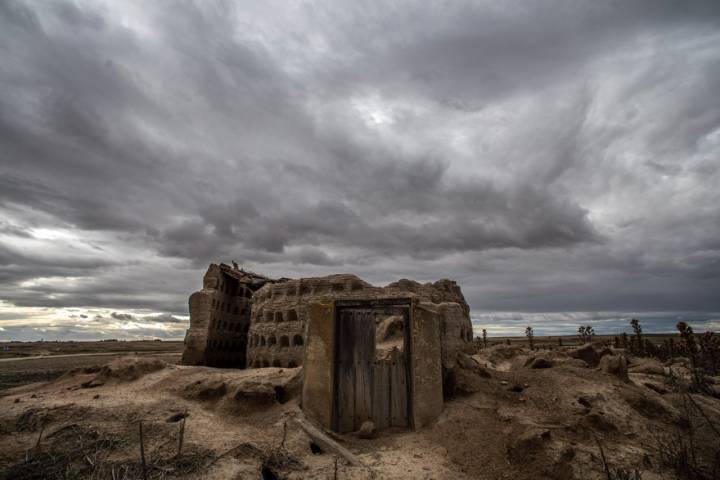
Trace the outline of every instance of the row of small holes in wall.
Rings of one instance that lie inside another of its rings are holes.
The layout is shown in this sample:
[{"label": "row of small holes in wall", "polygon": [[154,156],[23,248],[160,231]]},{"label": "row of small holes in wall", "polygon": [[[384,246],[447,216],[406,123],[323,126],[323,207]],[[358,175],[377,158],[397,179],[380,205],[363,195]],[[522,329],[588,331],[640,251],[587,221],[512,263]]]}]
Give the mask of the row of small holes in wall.
[{"label": "row of small holes in wall", "polygon": [[[270,362],[266,359],[259,359],[255,360],[251,360],[248,366],[251,368],[270,368],[268,367],[282,368],[283,366],[281,360],[276,359]],[[295,368],[298,366],[296,362],[291,360],[285,364],[285,368]]]},{"label": "row of small holes in wall", "polygon": [[[250,347],[254,347],[273,346],[277,345],[277,341],[275,336],[271,336],[266,339],[264,336],[252,335],[250,342]],[[302,346],[304,343],[303,337],[299,334],[295,334],[292,339],[292,346]],[[281,336],[279,345],[281,348],[290,347],[290,341],[288,336]]]},{"label": "row of small holes in wall", "polygon": [[312,286],[308,285],[303,285],[299,287],[282,289],[271,289],[264,295],[264,299],[271,299],[275,296],[315,295],[323,293],[347,291],[355,291],[363,289],[363,285],[359,283],[353,282],[348,284],[339,283],[323,285],[316,285]]},{"label": "row of small holes in wall", "polygon": [[285,321],[291,322],[298,321],[298,316],[296,310],[289,310],[285,312],[278,311],[274,312],[265,312],[259,311],[256,315],[255,320],[257,323],[268,322],[272,322],[281,323]]},{"label": "row of small holes in wall", "polygon": [[218,290],[225,294],[237,296],[241,296],[247,298],[251,298],[253,293],[250,289],[243,288],[241,284],[238,285],[234,292],[231,291],[232,289],[228,283],[224,282],[220,282]]},{"label": "row of small holes in wall", "polygon": [[243,324],[239,323],[235,323],[226,321],[221,321],[217,319],[213,318],[210,323],[210,329],[227,330],[233,332],[237,332],[242,331]]},{"label": "row of small holes in wall", "polygon": [[226,340],[210,340],[208,343],[208,347],[212,350],[223,352],[230,352],[234,351],[241,352],[245,351],[246,346],[245,342],[242,338],[241,340],[230,341]]},{"label": "row of small holes in wall", "polygon": [[[214,298],[212,301],[212,307],[214,310],[218,310],[222,311],[226,313],[230,313],[232,307],[231,307],[230,303],[226,304],[225,302],[216,301]],[[241,309],[236,305],[233,310],[233,314],[238,314],[245,315],[247,311],[245,308]]]}]

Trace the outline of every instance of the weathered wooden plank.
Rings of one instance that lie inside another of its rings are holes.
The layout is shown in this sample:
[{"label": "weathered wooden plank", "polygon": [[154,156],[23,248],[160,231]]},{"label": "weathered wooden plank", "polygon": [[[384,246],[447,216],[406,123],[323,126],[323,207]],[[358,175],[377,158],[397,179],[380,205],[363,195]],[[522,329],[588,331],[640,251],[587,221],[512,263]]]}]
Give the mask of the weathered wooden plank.
[{"label": "weathered wooden plank", "polygon": [[337,363],[336,367],[338,392],[337,393],[337,427],[339,432],[344,433],[354,430],[355,404],[355,399],[354,392],[355,388],[354,344],[354,319],[351,311],[340,311],[338,326],[339,329],[337,351]]},{"label": "weathered wooden plank", "polygon": [[373,316],[371,311],[367,309],[353,310],[353,316],[355,335],[354,355],[355,367],[355,411],[354,426],[355,430],[359,429],[363,422],[372,419],[372,393],[373,385],[372,366],[375,353]]},{"label": "weathered wooden plank", "polygon": [[382,360],[374,362],[374,380],[373,403],[373,420],[377,429],[383,429],[390,426],[390,391],[389,364]]},{"label": "weathered wooden plank", "polygon": [[336,442],[319,429],[302,417],[295,417],[294,420],[299,427],[319,446],[324,450],[333,452],[344,458],[348,463],[354,466],[358,466],[367,467],[353,454],[348,450]]},{"label": "weathered wooden plank", "polygon": [[407,410],[407,391],[406,378],[405,355],[394,350],[391,365],[391,370],[390,374],[391,380],[391,426],[405,427],[408,425]]}]

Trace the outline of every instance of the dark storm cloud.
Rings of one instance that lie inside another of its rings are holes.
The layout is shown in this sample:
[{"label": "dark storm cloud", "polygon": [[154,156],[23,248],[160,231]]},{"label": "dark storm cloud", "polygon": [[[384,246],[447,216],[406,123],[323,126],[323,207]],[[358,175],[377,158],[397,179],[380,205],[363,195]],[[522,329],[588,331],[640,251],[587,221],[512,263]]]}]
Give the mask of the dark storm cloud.
[{"label": "dark storm cloud", "polygon": [[459,279],[473,308],[536,312],[572,310],[717,311],[720,268],[719,150],[720,146],[720,4],[712,1],[579,2],[575,1],[414,3],[328,2],[324,4],[248,3],[55,1],[44,3],[0,1],[0,216],[0,299],[20,307],[103,307],[116,310],[143,309],[183,314],[188,293],[199,286],[202,268],[210,261],[235,259],[252,268],[282,277],[353,270],[378,283],[404,276],[427,280],[445,276]]},{"label": "dark storm cloud", "polygon": [[[110,317],[115,320],[126,321],[146,322],[169,323],[178,323],[187,324],[187,321],[168,314],[148,315],[141,318],[132,314],[116,312],[111,312]],[[95,318],[101,321],[105,320],[101,315]]]}]

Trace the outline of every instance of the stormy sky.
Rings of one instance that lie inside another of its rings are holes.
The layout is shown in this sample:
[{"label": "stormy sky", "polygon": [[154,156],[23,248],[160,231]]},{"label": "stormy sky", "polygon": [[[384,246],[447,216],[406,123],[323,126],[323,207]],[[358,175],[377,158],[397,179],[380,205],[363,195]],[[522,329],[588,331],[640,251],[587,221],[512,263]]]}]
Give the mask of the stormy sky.
[{"label": "stormy sky", "polygon": [[379,285],[405,277],[425,281],[446,277],[458,280],[468,300],[476,326],[494,333],[519,333],[530,324],[539,333],[572,333],[580,323],[591,323],[598,332],[623,331],[630,316],[641,318],[646,331],[671,331],[680,317],[700,329],[720,329],[720,2],[571,0],[446,2],[270,1],[0,1],[0,339],[181,338],[187,325],[187,296],[199,287],[209,261],[233,261],[266,275],[291,277],[351,272]]}]

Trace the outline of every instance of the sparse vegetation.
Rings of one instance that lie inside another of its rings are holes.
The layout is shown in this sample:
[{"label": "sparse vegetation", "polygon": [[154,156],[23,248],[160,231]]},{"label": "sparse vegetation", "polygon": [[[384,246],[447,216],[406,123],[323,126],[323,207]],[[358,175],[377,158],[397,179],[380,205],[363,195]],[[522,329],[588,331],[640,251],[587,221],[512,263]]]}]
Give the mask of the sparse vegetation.
[{"label": "sparse vegetation", "polygon": [[578,329],[578,333],[580,333],[581,343],[591,343],[592,339],[595,334],[593,327],[589,325],[584,326],[580,326]]},{"label": "sparse vegetation", "polygon": [[671,470],[679,480],[714,480],[720,477],[720,451],[717,447],[720,443],[720,431],[688,391],[681,391],[682,402],[681,409],[681,421],[675,424],[670,433],[656,434],[654,447],[658,458],[661,465]]},{"label": "sparse vegetation", "polygon": [[696,344],[692,327],[684,322],[679,322],[676,326],[684,342],[686,352],[690,361],[693,382],[696,386],[700,386],[703,382],[699,359],[698,358],[698,350]]},{"label": "sparse vegetation", "polygon": [[595,441],[598,447],[600,455],[599,459],[601,467],[606,476],[607,480],[642,480],[642,475],[639,469],[628,469],[621,467],[613,467],[608,461],[601,443],[597,436],[595,436]]},{"label": "sparse vegetation", "polygon": [[534,345],[534,335],[533,328],[529,326],[527,328],[526,326],[525,334],[528,340],[530,350],[535,350]]},{"label": "sparse vegetation", "polygon": [[669,361],[676,357],[687,357],[690,362],[693,378],[693,382],[697,385],[704,384],[703,375],[720,375],[720,337],[712,332],[706,332],[702,335],[696,336],[691,326],[685,322],[679,322],[676,326],[682,341],[676,342],[672,337],[664,339],[660,344],[652,342],[649,338],[642,336],[642,326],[638,320],[634,319],[630,322],[635,334],[628,342],[628,335],[624,332],[619,340],[620,347],[629,349],[632,354],[636,356],[654,357],[662,361]]},{"label": "sparse vegetation", "polygon": [[710,374],[717,375],[720,371],[720,337],[714,334],[714,332],[705,332],[700,338],[700,349],[704,362],[704,367]]},{"label": "sparse vegetation", "polygon": [[642,327],[637,319],[631,319],[630,322],[631,327],[633,328],[634,336],[631,340],[631,344],[630,345],[631,351],[637,355],[642,356],[643,354],[643,346]]}]

